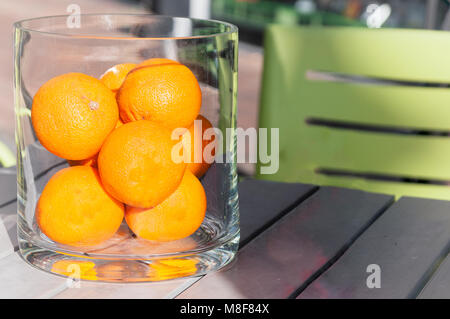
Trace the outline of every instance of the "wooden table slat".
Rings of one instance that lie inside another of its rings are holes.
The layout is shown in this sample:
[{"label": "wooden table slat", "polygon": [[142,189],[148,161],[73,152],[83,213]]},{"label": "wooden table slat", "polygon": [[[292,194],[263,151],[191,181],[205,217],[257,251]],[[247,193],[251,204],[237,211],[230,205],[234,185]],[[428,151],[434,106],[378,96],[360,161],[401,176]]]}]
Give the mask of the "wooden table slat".
[{"label": "wooden table slat", "polygon": [[[448,247],[450,235],[450,201],[443,201],[406,197],[400,199],[373,224],[332,267],[300,294],[299,298],[415,298],[427,281],[437,265],[448,252]],[[380,282],[381,288],[368,288],[366,282],[369,275],[367,268],[371,263],[379,266],[381,271]]]},{"label": "wooden table slat", "polygon": [[233,266],[219,272],[207,275],[181,294],[178,298],[202,298],[206,296],[210,298],[286,298],[291,296],[295,291],[318,273],[356,238],[393,201],[393,197],[387,195],[373,194],[354,190],[325,187],[320,189],[273,225],[245,246],[240,251],[237,259]]},{"label": "wooden table slat", "polygon": [[445,260],[441,263],[439,267],[425,287],[420,294],[418,298],[421,299],[450,299],[450,256],[447,256]]},{"label": "wooden table slat", "polygon": [[319,188],[317,186],[295,183],[285,183],[249,179],[240,182],[239,189],[240,227],[240,233],[241,237],[240,241],[241,247],[247,243],[266,227],[274,222],[296,206],[307,197]]},{"label": "wooden table slat", "polygon": [[16,186],[17,182],[16,171],[16,167],[12,168],[0,168],[0,190],[1,188],[0,197],[0,207],[12,202],[15,201],[17,195]]}]

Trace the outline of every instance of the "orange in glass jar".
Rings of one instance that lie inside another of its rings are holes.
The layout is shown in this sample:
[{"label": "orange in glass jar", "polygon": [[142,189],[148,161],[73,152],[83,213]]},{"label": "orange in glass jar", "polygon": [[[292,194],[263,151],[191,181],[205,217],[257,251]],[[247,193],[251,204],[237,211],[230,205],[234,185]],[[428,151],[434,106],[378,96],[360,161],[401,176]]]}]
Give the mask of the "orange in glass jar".
[{"label": "orange in glass jar", "polygon": [[57,156],[70,160],[85,160],[97,154],[107,136],[115,127],[119,117],[118,108],[114,94],[99,80],[87,75],[79,73],[68,73],[54,78],[45,83],[35,94],[32,105],[31,116],[34,129],[39,140],[44,147]]},{"label": "orange in glass jar", "polygon": [[159,63],[153,59],[145,62],[130,72],[126,78],[117,94],[117,100],[119,107],[120,117],[124,123],[140,120],[149,120],[172,129],[180,127],[189,127],[193,122],[199,113],[202,99],[200,87],[196,78],[189,68],[177,62],[169,63],[172,60],[162,59],[167,62]]},{"label": "orange in glass jar", "polygon": [[[215,150],[215,136],[212,125],[208,119],[201,115],[199,115],[189,129],[189,145],[185,146],[190,149],[190,160],[187,167],[191,172],[199,178],[203,176],[209,168],[214,160]],[[206,137],[205,132],[209,133],[209,137]]]},{"label": "orange in glass jar", "polygon": [[192,234],[200,227],[205,215],[207,203],[205,192],[201,183],[189,170],[186,170],[182,181],[178,188],[165,200],[160,204],[150,209],[146,209],[131,207],[126,208],[125,218],[128,225],[133,232],[138,236],[145,239],[159,241],[169,241],[184,238]]},{"label": "orange in glass jar", "polygon": [[124,216],[124,206],[108,194],[101,185],[98,173],[95,168],[87,166],[75,166],[65,168],[54,174],[45,187],[38,202],[36,210],[36,220],[42,232],[48,237],[58,243],[76,246],[86,246],[99,244],[113,236],[119,228]]},{"label": "orange in glass jar", "polygon": [[101,149],[98,159],[98,165],[101,178],[104,187],[114,198],[128,205],[145,208],[156,206],[173,193],[180,183],[186,168],[186,163],[177,163],[172,160],[172,149],[175,143],[171,138],[171,131],[163,126],[147,120],[142,120],[124,124],[116,129],[109,135]]},{"label": "orange in glass jar", "polygon": [[121,86],[129,72],[135,68],[137,64],[131,63],[125,63],[119,64],[114,66],[109,69],[100,77],[100,81],[108,87],[112,91],[115,93],[119,90]]}]

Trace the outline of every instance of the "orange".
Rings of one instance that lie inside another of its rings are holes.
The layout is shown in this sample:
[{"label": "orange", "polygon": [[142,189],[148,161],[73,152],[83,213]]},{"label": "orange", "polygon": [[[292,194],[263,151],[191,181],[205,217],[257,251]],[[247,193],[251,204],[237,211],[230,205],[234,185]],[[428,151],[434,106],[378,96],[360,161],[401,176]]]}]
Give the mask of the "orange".
[{"label": "orange", "polygon": [[[75,166],[82,165],[91,166],[97,168],[98,166],[97,162],[98,160],[98,153],[93,156],[89,158],[82,160],[68,160],[69,165],[71,166]],[[115,128],[117,128],[124,124],[123,123],[120,119],[118,120]]]},{"label": "orange", "polygon": [[48,237],[58,243],[76,246],[94,245],[99,244],[113,236],[118,229],[123,219],[124,213],[124,205],[114,199],[103,189],[96,169],[88,166],[75,166],[65,168],[54,174],[45,187],[38,202],[36,212],[36,220],[42,232]]},{"label": "orange", "polygon": [[178,62],[170,59],[164,58],[152,58],[139,63],[136,67],[136,68],[140,68],[140,67],[157,65],[168,64],[181,64]]},{"label": "orange", "polygon": [[70,166],[84,166],[82,165],[88,166],[97,167],[97,160],[98,154],[84,160],[70,160],[66,161],[68,162]]},{"label": "orange", "polygon": [[[190,141],[190,145],[186,145],[186,147],[190,147],[190,152],[191,158],[187,168],[199,178],[203,176],[212,164],[205,161],[206,158],[204,152],[207,145],[215,142],[215,135],[212,136],[211,139],[204,139],[203,135],[205,131],[212,128],[211,122],[200,114],[189,129]],[[207,156],[208,155],[214,156],[215,152],[215,148],[212,148],[212,151],[208,152]],[[208,160],[210,161],[214,159]]]},{"label": "orange", "polygon": [[201,92],[200,87],[193,73],[184,65],[174,62],[175,63],[152,64],[137,68],[130,72],[126,78],[117,94],[117,101],[119,105],[120,117],[124,123],[143,119],[152,121],[163,125],[169,128],[185,127],[189,127],[198,115],[201,105]]},{"label": "orange", "polygon": [[117,128],[123,125],[124,124],[121,120],[120,117],[117,123],[115,128]]},{"label": "orange", "polygon": [[138,236],[148,240],[165,241],[177,240],[191,235],[199,228],[204,218],[207,204],[205,192],[201,182],[187,169],[181,183],[174,193],[173,193],[164,201],[160,204],[150,209],[144,209],[127,206],[125,214],[126,221],[131,230]]},{"label": "orange", "polygon": [[125,79],[127,75],[130,71],[136,67],[136,64],[130,63],[126,63],[120,64],[114,66],[109,69],[100,77],[100,81],[104,84],[111,90],[114,92],[117,92]]},{"label": "orange", "polygon": [[172,160],[171,153],[173,147],[176,142],[171,139],[171,131],[164,127],[150,121],[142,120],[125,124],[114,130],[107,138],[100,152],[98,160],[99,171],[105,189],[118,200],[128,205],[146,208],[156,206],[169,196],[178,186],[181,181],[186,167],[186,163],[176,163]]},{"label": "orange", "polygon": [[113,93],[99,80],[87,75],[79,73],[68,73],[54,78],[45,83],[37,92],[33,99],[31,115],[33,127],[40,142],[47,150],[60,157],[71,160],[83,160],[94,156],[99,150],[105,139],[114,128],[118,120],[118,107]]}]

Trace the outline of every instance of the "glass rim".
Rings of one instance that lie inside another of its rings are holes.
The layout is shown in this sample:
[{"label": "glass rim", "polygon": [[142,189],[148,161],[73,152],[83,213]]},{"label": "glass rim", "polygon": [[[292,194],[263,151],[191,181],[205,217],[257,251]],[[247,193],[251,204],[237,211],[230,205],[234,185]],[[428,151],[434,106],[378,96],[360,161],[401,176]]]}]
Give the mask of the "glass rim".
[{"label": "glass rim", "polygon": [[60,15],[54,15],[37,17],[24,19],[14,22],[13,25],[14,29],[23,31],[56,36],[72,38],[88,38],[95,39],[118,40],[172,40],[195,39],[209,38],[229,34],[238,33],[238,27],[231,23],[213,19],[203,19],[154,14],[148,13],[89,13],[85,14],[80,14],[79,17],[92,17],[117,16],[142,17],[178,20],[216,23],[218,25],[222,25],[226,26],[228,30],[221,32],[214,32],[210,34],[187,36],[177,36],[131,37],[110,36],[98,35],[89,35],[73,34],[64,32],[39,30],[24,24],[39,21],[43,21],[58,18],[67,18],[73,16],[68,14]]}]

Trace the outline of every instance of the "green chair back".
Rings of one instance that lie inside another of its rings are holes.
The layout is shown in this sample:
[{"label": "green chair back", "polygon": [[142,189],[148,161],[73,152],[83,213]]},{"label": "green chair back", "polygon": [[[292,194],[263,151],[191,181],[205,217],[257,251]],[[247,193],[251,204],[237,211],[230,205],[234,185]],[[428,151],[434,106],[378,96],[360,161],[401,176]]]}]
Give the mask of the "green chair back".
[{"label": "green chair back", "polygon": [[[450,199],[450,69],[450,32],[421,30],[391,29],[372,29],[337,27],[308,27],[273,25],[267,29],[265,37],[265,58],[259,122],[260,127],[279,128],[279,146],[280,158],[279,171],[271,176],[257,173],[259,178],[290,182],[298,182],[339,186],[391,194],[446,199]],[[258,163],[257,168],[258,173],[264,164]]]}]

